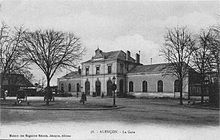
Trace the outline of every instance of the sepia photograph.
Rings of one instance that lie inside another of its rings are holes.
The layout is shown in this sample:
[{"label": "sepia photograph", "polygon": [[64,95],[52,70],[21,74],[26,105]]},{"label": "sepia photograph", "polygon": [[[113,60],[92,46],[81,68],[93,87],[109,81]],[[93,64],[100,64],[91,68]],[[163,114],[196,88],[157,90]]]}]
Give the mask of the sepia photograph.
[{"label": "sepia photograph", "polygon": [[155,0],[64,0],[0,0],[0,139],[19,139],[72,140],[183,140],[220,140],[220,134],[220,37],[220,1],[180,0]]}]

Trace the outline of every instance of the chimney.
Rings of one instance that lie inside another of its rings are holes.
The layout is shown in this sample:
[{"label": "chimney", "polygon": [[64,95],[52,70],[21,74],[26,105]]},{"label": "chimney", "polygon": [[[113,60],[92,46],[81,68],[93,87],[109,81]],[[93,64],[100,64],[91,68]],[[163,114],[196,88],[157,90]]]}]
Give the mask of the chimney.
[{"label": "chimney", "polygon": [[127,50],[126,59],[128,61],[130,57],[130,51]]},{"label": "chimney", "polygon": [[79,65],[78,68],[78,73],[81,74],[81,69]]},{"label": "chimney", "polygon": [[136,63],[140,63],[140,54],[136,53]]}]

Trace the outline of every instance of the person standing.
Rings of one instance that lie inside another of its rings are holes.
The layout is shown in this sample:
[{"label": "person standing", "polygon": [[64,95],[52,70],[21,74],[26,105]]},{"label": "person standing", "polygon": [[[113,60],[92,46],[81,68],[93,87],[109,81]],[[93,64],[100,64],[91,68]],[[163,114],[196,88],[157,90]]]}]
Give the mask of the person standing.
[{"label": "person standing", "polygon": [[81,96],[81,98],[80,103],[81,101],[84,105],[86,100],[87,102],[86,96],[87,95],[83,92]]},{"label": "person standing", "polygon": [[8,94],[8,90],[5,90],[4,95],[4,100],[5,100]]}]

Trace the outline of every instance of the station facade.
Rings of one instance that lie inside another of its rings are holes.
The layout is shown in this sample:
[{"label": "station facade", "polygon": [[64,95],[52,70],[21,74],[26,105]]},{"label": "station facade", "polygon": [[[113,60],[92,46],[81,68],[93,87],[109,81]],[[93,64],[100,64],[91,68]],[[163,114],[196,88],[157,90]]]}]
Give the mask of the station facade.
[{"label": "station facade", "polygon": [[[179,84],[177,78],[172,73],[168,74],[164,74],[166,70],[168,63],[155,64],[149,65],[144,65],[140,63],[140,54],[138,53],[135,54],[136,58],[131,57],[130,51],[125,52],[121,50],[117,51],[104,52],[99,49],[97,49],[94,56],[89,60],[81,64],[81,68],[78,68],[78,71],[72,72],[58,79],[58,90],[66,93],[77,94],[77,92],[84,92],[88,95],[102,96],[102,94],[105,96],[112,96],[112,80],[114,76],[116,78],[115,83],[117,86],[116,92],[118,96],[125,96],[128,94],[138,94],[142,96],[170,97],[179,96]],[[183,91],[185,97],[189,91],[190,78],[190,74],[183,80]]]}]

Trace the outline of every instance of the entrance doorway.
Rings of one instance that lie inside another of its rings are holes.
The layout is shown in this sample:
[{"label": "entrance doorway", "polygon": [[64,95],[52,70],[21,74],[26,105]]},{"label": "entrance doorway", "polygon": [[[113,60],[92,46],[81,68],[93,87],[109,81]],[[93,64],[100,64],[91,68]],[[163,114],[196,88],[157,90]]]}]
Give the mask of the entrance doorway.
[{"label": "entrance doorway", "polygon": [[119,82],[119,94],[122,95],[123,95],[124,83],[122,78]]},{"label": "entrance doorway", "polygon": [[107,96],[112,96],[112,81],[109,79],[107,82]]},{"label": "entrance doorway", "polygon": [[85,94],[88,95],[90,94],[90,82],[87,80],[85,83]]},{"label": "entrance doorway", "polygon": [[79,83],[77,83],[77,92],[80,92],[80,88],[81,88]]},{"label": "entrance doorway", "polygon": [[101,83],[98,79],[95,84],[96,90],[96,95],[99,96],[101,95]]}]

